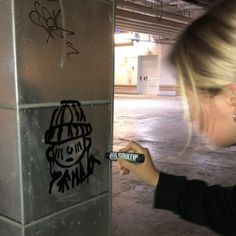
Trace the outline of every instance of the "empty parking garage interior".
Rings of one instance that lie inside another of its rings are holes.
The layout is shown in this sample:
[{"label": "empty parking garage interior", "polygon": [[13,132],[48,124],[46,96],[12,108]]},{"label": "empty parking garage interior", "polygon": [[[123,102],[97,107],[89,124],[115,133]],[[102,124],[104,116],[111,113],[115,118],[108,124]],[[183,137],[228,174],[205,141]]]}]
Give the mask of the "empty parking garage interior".
[{"label": "empty parking garage interior", "polygon": [[[114,86],[115,90],[114,103],[114,132],[113,147],[116,151],[125,146],[130,140],[135,141],[148,148],[156,166],[159,170],[176,175],[185,175],[189,179],[198,179],[206,181],[209,185],[218,184],[228,187],[236,183],[236,171],[235,148],[213,148],[200,134],[192,133],[189,142],[189,123],[184,118],[184,110],[177,81],[175,72],[168,61],[168,56],[179,34],[195,19],[202,15],[216,1],[202,0],[176,1],[172,0],[128,1],[118,0],[116,4],[115,29],[115,73]],[[153,209],[154,189],[138,180],[131,174],[127,176],[121,175],[117,164],[113,163],[112,179],[113,183],[112,196],[112,236],[143,236],[166,235],[175,236],[186,235],[190,236],[208,235],[217,236],[217,233],[207,228],[186,221],[177,215],[166,210]]]},{"label": "empty parking garage interior", "polygon": [[236,169],[235,148],[220,149],[214,148],[201,136],[195,133],[190,134],[189,121],[185,119],[185,112],[175,70],[169,63],[169,55],[178,37],[184,29],[214,4],[216,0],[20,0],[1,0],[0,5],[0,134],[0,236],[152,236],[159,235],[181,236],[218,235],[210,229],[185,221],[180,217],[166,210],[154,209],[153,204],[155,189],[136,179],[132,174],[125,176],[121,175],[117,163],[106,159],[105,154],[113,150],[117,151],[132,140],[148,148],[155,164],[159,170],[170,174],[183,175],[190,179],[201,179],[210,184],[219,184],[223,186],[230,186],[236,183]]}]

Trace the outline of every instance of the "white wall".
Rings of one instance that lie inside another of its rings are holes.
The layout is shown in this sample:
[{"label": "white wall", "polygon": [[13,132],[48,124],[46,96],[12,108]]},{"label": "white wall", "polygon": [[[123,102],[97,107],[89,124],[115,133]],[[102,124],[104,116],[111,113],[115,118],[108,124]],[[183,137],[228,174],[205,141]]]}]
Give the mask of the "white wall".
[{"label": "white wall", "polygon": [[[139,41],[141,42],[134,42],[134,46],[119,46],[115,47],[115,85],[137,85],[137,78],[138,56],[144,55],[148,55],[152,54],[154,55],[158,55],[158,59],[160,56],[161,48],[159,44],[148,42],[143,42]],[[158,65],[158,78],[160,75],[160,69]]]},{"label": "white wall", "polygon": [[[148,37],[147,40],[142,40],[142,39],[149,36],[141,34],[141,40],[138,42],[133,41],[133,45],[127,46],[115,46],[115,86],[121,86],[125,87],[130,86],[137,87],[138,71],[138,56],[151,55],[157,55],[158,59],[157,66],[158,66],[157,77],[158,82],[157,87],[158,94],[163,95],[176,95],[176,89],[175,91],[176,85],[175,74],[174,70],[168,61],[168,56],[171,50],[171,46],[167,45],[148,42]],[[125,92],[129,93],[130,89]]]},{"label": "white wall", "polygon": [[172,89],[175,89],[176,85],[176,76],[175,71],[173,67],[168,60],[169,54],[171,52],[172,46],[168,45],[162,45],[161,47],[161,51],[160,70],[160,82],[159,86],[164,89],[162,89],[159,91],[160,95],[176,95],[176,91],[172,91]]}]

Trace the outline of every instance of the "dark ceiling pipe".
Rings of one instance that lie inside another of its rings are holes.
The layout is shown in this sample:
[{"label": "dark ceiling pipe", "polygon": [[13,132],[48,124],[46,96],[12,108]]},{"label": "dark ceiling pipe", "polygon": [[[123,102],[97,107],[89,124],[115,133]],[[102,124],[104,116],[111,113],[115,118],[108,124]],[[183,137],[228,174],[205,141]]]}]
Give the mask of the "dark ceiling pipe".
[{"label": "dark ceiling pipe", "polygon": [[182,1],[187,2],[201,7],[208,8],[216,2],[215,0],[213,1],[209,0],[211,1],[203,0],[184,0]]},{"label": "dark ceiling pipe", "polygon": [[189,17],[186,17],[181,15],[169,12],[163,11],[162,11],[160,6],[159,9],[155,9],[151,7],[148,7],[137,4],[132,2],[121,0],[116,0],[116,7],[119,9],[127,10],[129,11],[133,11],[137,13],[140,13],[155,17],[160,17],[163,19],[165,19],[179,22],[187,24],[191,22],[193,20]]}]

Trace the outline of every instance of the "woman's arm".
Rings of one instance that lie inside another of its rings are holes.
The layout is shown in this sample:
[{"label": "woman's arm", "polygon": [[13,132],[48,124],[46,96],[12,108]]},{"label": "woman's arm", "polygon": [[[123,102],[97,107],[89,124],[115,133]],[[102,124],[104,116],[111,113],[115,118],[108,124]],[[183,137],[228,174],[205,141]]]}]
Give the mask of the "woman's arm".
[{"label": "woman's arm", "polygon": [[224,235],[236,235],[236,186],[227,188],[228,187],[222,187],[217,185],[209,186],[204,182],[199,180],[188,180],[183,176],[176,176],[164,173],[160,173],[155,167],[147,149],[134,142],[131,142],[124,148],[119,151],[129,152],[130,151],[145,154],[145,162],[142,164],[133,164],[123,160],[118,160],[122,174],[127,174],[131,172],[139,179],[155,187],[156,187],[155,203],[154,204],[155,208],[166,209],[174,212],[189,221],[209,227]]},{"label": "woman's arm", "polygon": [[209,186],[204,182],[199,180],[188,180],[183,176],[175,176],[164,173],[160,173],[159,182],[156,191],[154,207],[157,208],[171,210],[185,219],[195,223],[209,227],[223,235],[236,235],[236,186],[230,187],[222,187],[217,185]]}]

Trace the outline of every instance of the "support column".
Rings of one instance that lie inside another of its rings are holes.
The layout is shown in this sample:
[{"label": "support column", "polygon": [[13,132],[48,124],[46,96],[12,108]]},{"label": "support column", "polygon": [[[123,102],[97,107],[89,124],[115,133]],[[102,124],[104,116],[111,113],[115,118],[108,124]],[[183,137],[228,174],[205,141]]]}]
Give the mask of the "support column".
[{"label": "support column", "polygon": [[0,200],[0,236],[28,236],[35,235],[39,236],[110,235],[111,195],[110,184],[111,180],[110,165],[104,158],[104,153],[111,148],[112,133],[113,61],[113,0],[30,0],[12,1],[1,1],[0,6],[0,43],[0,82]]},{"label": "support column", "polygon": [[178,95],[178,90],[175,72],[173,67],[170,64],[168,57],[172,47],[171,45],[161,45],[161,56],[160,75],[159,94],[161,95],[174,96]]}]

